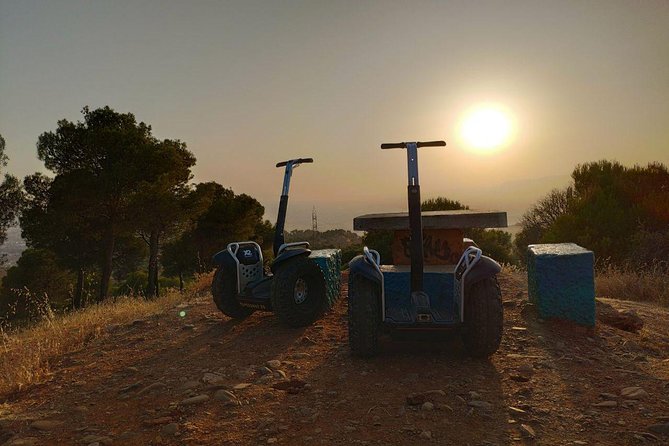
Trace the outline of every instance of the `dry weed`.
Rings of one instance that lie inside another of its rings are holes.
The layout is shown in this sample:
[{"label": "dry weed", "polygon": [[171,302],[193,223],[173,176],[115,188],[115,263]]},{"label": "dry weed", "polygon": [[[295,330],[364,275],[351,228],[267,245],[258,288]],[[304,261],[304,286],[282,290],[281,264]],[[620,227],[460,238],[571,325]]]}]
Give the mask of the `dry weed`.
[{"label": "dry weed", "polygon": [[130,297],[122,297],[99,304],[92,305],[80,310],[58,315],[46,311],[40,321],[30,326],[10,331],[0,328],[0,375],[3,379],[0,383],[0,394],[18,390],[28,385],[47,380],[52,373],[51,364],[61,355],[82,349],[91,341],[108,335],[107,328],[114,325],[130,323],[134,320],[167,311],[180,302],[192,298],[207,289],[211,279],[211,275],[201,275],[191,284],[184,293],[171,289],[165,290],[162,296],[153,300],[147,300]]},{"label": "dry weed", "polygon": [[606,264],[598,269],[595,280],[597,296],[626,300],[650,302],[662,305],[669,306],[669,263],[661,261],[655,261],[651,263],[637,266],[616,266],[612,264]]}]

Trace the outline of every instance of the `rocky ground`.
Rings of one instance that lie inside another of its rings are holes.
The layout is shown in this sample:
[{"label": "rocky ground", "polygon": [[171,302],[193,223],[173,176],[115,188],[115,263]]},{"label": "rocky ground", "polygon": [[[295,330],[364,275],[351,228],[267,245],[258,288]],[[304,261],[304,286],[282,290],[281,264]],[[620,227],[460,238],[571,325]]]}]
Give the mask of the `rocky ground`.
[{"label": "rocky ground", "polygon": [[0,445],[265,445],[333,444],[338,445],[448,445],[610,445],[669,444],[669,311],[648,305],[612,300],[606,302],[618,309],[636,308],[646,326],[637,334],[602,325],[590,331],[567,324],[540,320],[527,302],[524,281],[521,275],[505,274],[500,277],[505,309],[505,332],[501,350],[488,361],[467,359],[457,338],[385,340],[382,355],[370,360],[352,359],[348,353],[345,298],[319,323],[301,330],[282,328],[271,314],[257,313],[244,322],[234,322],[219,314],[207,294],[171,310],[167,315],[138,320],[129,325],[109,327],[107,337],[92,342],[86,349],[60,358],[49,381],[10,395],[0,395]]}]

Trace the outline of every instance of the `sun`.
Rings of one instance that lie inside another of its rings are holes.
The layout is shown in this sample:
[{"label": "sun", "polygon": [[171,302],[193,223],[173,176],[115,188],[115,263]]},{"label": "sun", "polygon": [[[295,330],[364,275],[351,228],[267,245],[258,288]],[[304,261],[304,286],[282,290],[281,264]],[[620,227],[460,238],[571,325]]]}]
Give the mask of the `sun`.
[{"label": "sun", "polygon": [[479,105],[471,109],[465,116],[461,124],[460,133],[463,140],[473,148],[482,151],[490,151],[500,147],[508,143],[512,133],[512,122],[511,115],[503,107],[495,105]]}]

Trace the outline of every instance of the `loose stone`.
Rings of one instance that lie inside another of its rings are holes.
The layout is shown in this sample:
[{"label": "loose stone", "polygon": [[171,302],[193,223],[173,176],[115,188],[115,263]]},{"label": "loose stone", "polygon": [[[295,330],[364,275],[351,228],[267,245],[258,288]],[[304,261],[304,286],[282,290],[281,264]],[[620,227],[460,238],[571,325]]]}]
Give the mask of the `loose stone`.
[{"label": "loose stone", "polygon": [[199,404],[205,402],[209,400],[209,396],[205,394],[201,394],[203,395],[198,395],[193,397],[182,400],[180,404],[184,406],[191,405]]}]

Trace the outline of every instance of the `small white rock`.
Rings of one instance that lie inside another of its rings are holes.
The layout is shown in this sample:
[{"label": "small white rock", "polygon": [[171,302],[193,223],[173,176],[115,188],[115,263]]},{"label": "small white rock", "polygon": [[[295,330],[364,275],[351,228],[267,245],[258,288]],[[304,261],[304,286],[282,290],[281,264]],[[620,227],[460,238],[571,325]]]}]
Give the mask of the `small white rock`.
[{"label": "small white rock", "polygon": [[266,362],[266,366],[270,368],[271,369],[277,369],[281,367],[281,361],[276,359],[272,360],[270,360]]},{"label": "small white rock", "polygon": [[202,378],[202,382],[203,382],[207,384],[216,384],[221,382],[225,379],[222,375],[215,373],[205,373]]},{"label": "small white rock", "polygon": [[422,410],[430,411],[434,409],[434,404],[428,401],[428,402],[423,403],[421,407]]},{"label": "small white rock", "polygon": [[640,387],[636,386],[628,387],[621,390],[621,396],[622,396],[628,399],[633,399],[633,400],[646,398],[650,395],[644,390]]},{"label": "small white rock", "polygon": [[209,400],[209,396],[205,394],[201,394],[190,398],[185,399],[180,402],[181,405],[192,405],[199,404],[205,402]]},{"label": "small white rock", "polygon": [[225,405],[237,405],[238,401],[235,395],[227,390],[222,389],[218,391],[214,394],[214,398],[219,401],[221,401],[225,403]]},{"label": "small white rock", "polygon": [[490,410],[493,408],[492,404],[486,401],[477,400],[473,400],[468,403],[468,406],[485,410]]},{"label": "small white rock", "polygon": [[609,400],[610,401],[604,401],[592,404],[593,407],[616,407],[618,402]]},{"label": "small white rock", "polygon": [[420,434],[420,438],[429,439],[433,438],[432,437],[432,433],[429,431],[422,431]]},{"label": "small white rock", "polygon": [[161,430],[161,434],[165,436],[174,436],[178,431],[178,424],[176,423],[172,423],[165,425]]},{"label": "small white rock", "polygon": [[47,431],[50,430],[54,429],[62,425],[63,423],[62,421],[48,420],[37,420],[37,421],[32,422],[31,427],[37,430]]}]

